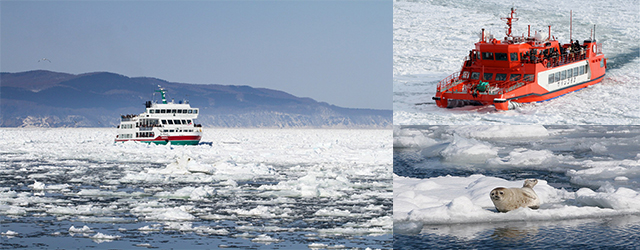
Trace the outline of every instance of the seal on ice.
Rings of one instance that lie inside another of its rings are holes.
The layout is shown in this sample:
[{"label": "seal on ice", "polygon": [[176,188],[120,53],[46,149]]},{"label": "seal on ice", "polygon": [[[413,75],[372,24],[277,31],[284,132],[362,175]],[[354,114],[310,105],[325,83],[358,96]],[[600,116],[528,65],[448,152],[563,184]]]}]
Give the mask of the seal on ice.
[{"label": "seal on ice", "polygon": [[537,183],[537,179],[526,179],[522,188],[508,188],[500,187],[493,189],[490,193],[490,197],[494,205],[499,212],[507,212],[522,207],[528,207],[533,209],[537,209],[540,205],[540,201],[538,197],[533,188]]}]

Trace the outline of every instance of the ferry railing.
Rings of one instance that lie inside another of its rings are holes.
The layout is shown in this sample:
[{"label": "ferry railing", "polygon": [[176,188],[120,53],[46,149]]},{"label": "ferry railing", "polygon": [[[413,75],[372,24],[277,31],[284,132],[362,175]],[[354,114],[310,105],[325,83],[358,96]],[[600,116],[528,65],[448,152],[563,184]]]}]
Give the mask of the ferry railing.
[{"label": "ferry railing", "polygon": [[439,92],[444,89],[448,89],[458,83],[460,72],[461,71],[457,71],[439,82],[438,81],[437,87],[437,91]]}]

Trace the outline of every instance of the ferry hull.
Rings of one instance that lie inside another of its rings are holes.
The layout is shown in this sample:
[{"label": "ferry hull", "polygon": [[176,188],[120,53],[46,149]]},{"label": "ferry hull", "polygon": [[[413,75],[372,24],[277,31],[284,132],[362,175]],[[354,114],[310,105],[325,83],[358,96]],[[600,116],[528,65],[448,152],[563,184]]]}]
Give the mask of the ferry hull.
[{"label": "ferry hull", "polygon": [[159,136],[152,139],[134,139],[120,140],[116,140],[116,142],[134,141],[146,143],[151,143],[155,144],[164,145],[170,143],[173,145],[198,145],[201,139],[201,136]]},{"label": "ferry hull", "polygon": [[480,94],[475,97],[467,93],[452,93],[448,92],[444,93],[437,93],[436,97],[432,98],[436,101],[437,106],[441,108],[451,108],[458,107],[464,104],[469,105],[469,104],[484,105],[494,105],[497,110],[510,110],[509,102],[513,102],[523,104],[523,103],[544,102],[587,87],[601,82],[605,75],[598,77],[598,78],[560,89],[550,92],[546,92],[539,90],[536,92],[530,92],[526,89],[536,88],[537,89],[543,89],[538,86],[535,87],[523,86],[524,89],[519,91],[515,91],[511,93],[495,95],[485,94]]}]

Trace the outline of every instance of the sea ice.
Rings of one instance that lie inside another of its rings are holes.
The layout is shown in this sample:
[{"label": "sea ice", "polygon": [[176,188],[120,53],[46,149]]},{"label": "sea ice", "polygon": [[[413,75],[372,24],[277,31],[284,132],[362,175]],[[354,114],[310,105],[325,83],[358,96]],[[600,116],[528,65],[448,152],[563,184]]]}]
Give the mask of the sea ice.
[{"label": "sea ice", "polygon": [[423,179],[394,176],[394,226],[399,230],[414,230],[416,226],[431,224],[481,223],[529,220],[539,221],[573,219],[588,217],[609,216],[640,213],[640,192],[622,187],[607,192],[597,191],[586,188],[573,192],[554,188],[541,179],[534,189],[542,201],[540,209],[522,208],[505,213],[497,213],[489,197],[489,191],[496,187],[521,187],[524,180],[510,181],[495,177],[489,177],[477,174],[467,177],[443,176]]}]

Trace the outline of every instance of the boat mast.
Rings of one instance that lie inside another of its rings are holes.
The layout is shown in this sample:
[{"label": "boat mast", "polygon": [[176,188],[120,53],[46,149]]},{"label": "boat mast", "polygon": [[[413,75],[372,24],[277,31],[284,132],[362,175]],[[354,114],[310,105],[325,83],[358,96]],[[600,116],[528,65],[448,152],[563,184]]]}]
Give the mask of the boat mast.
[{"label": "boat mast", "polygon": [[574,42],[572,40],[572,10],[570,10],[570,42]]},{"label": "boat mast", "polygon": [[155,90],[155,92],[159,92],[161,93],[162,101],[163,104],[167,104],[166,98],[165,96],[165,92],[166,92],[162,87],[158,85],[159,89],[160,88],[159,90]]},{"label": "boat mast", "polygon": [[512,27],[513,21],[517,21],[518,19],[519,18],[514,18],[515,10],[517,10],[512,7],[511,10],[510,17],[502,18],[500,19],[505,20],[506,20],[507,26],[508,24],[508,29],[506,33],[507,37],[511,37]]}]

